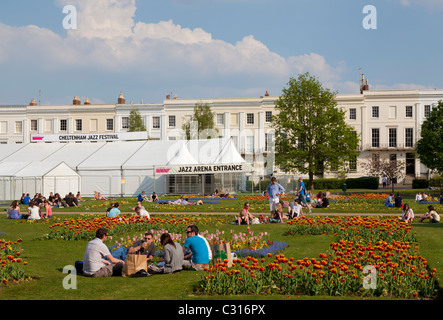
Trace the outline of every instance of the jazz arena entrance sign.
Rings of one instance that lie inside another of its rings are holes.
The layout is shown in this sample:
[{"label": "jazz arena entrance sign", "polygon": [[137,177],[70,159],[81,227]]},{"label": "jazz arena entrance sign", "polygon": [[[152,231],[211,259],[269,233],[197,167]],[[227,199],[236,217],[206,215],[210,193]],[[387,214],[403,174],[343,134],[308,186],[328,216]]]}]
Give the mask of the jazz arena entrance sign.
[{"label": "jazz arena entrance sign", "polygon": [[238,164],[222,164],[200,165],[189,165],[159,166],[155,166],[155,175],[170,174],[206,174],[229,173],[238,173],[251,172],[252,168],[251,164],[243,163]]},{"label": "jazz arena entrance sign", "polygon": [[91,142],[102,141],[113,141],[136,140],[147,140],[148,138],[147,132],[123,132],[121,133],[112,133],[78,134],[35,134],[31,135],[31,142],[83,142],[87,141]]}]

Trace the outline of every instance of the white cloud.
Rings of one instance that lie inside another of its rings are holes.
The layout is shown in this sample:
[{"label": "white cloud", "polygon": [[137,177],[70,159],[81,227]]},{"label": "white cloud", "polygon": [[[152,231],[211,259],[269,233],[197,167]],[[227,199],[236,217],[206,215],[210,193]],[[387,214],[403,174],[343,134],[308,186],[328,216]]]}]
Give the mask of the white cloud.
[{"label": "white cloud", "polygon": [[399,1],[402,5],[410,7],[415,6],[420,6],[425,7],[429,9],[443,9],[443,1],[441,0],[397,0],[395,1]]},{"label": "white cloud", "polygon": [[[342,83],[341,76],[346,68],[342,62],[335,66],[330,65],[324,57],[315,53],[309,53],[298,56],[284,57],[272,51],[263,43],[255,39],[253,35],[246,36],[234,44],[213,38],[211,34],[200,28],[190,29],[174,24],[172,20],[156,23],[134,22],[136,9],[135,0],[57,0],[57,4],[61,7],[68,4],[76,6],[78,16],[77,23],[78,29],[68,31],[66,36],[61,36],[50,30],[34,26],[12,27],[0,24],[0,36],[2,43],[0,50],[0,62],[15,61],[24,67],[40,68],[45,71],[50,70],[60,70],[73,73],[78,69],[90,71],[91,76],[97,71],[102,74],[109,73],[113,76],[123,75],[131,79],[131,74],[137,74],[138,79],[149,78],[161,81],[181,81],[186,88],[212,85],[225,92],[260,92],[261,96],[267,89],[280,88],[285,85],[289,78],[308,71],[333,88],[350,88],[350,83]],[[88,74],[85,74],[85,81],[89,80]]]}]

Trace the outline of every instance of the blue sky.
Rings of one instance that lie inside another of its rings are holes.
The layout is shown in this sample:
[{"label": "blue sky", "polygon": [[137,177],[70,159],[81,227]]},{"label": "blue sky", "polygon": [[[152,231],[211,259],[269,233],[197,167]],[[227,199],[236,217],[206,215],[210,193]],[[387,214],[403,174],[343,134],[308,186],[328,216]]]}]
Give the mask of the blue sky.
[{"label": "blue sky", "polygon": [[[290,78],[307,71],[318,77],[325,86],[340,93],[358,93],[360,73],[365,73],[373,90],[412,89],[443,89],[443,25],[440,18],[443,13],[443,0],[191,0],[1,0],[0,5],[0,71],[0,104],[28,104],[34,97],[44,104],[70,104],[74,96],[88,98],[94,103],[115,103],[120,92],[124,94],[127,102],[161,103],[167,93],[190,99],[242,97],[259,97],[268,90],[271,95],[279,95]],[[65,16],[62,11],[65,5],[73,5],[77,10],[77,30],[66,30],[62,27]],[[367,4],[376,7],[377,29],[366,30],[362,24],[365,16],[363,9]]]}]

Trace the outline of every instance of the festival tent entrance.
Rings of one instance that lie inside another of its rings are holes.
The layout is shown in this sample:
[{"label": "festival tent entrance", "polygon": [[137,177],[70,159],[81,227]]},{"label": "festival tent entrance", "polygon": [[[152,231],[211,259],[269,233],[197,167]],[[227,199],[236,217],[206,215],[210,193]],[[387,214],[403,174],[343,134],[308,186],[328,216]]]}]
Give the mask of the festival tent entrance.
[{"label": "festival tent entrance", "polygon": [[[237,192],[244,189],[245,174],[251,170],[240,155],[230,139],[217,139],[181,141],[169,140],[154,140],[75,143],[77,142],[59,143],[31,143],[16,147],[0,145],[0,200],[19,199],[22,193],[41,193],[46,197],[54,190],[64,197],[65,189],[60,180],[52,180],[53,187],[49,186],[44,177],[48,177],[51,170],[62,163],[65,171],[69,168],[69,192],[81,192],[83,196],[93,196],[95,191],[107,196],[135,196],[143,190],[148,194],[155,191],[159,194],[210,194],[217,188],[221,189],[223,182],[219,186],[218,181],[230,181],[228,187],[231,192]],[[194,172],[177,172],[180,168],[192,167]],[[169,173],[161,168],[166,166],[173,170]],[[234,170],[226,170],[226,168],[237,168]],[[60,172],[60,177],[66,176]]]},{"label": "festival tent entrance", "polygon": [[42,161],[34,161],[32,162],[9,162],[1,163],[0,168],[0,200],[20,199],[22,193],[28,193],[32,196],[36,193],[40,193],[45,196],[48,196],[50,192],[58,193],[63,197],[70,192],[74,190],[79,191],[81,178],[77,173],[64,162]]}]

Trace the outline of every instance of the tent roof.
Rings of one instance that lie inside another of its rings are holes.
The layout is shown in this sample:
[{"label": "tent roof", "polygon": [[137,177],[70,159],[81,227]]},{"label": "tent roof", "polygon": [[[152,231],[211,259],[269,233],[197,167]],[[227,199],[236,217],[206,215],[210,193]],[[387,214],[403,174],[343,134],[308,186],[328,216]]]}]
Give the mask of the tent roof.
[{"label": "tent roof", "polygon": [[56,168],[62,168],[65,175],[79,175],[63,162],[53,161],[35,161],[30,163],[19,171],[15,173],[15,177],[41,177],[45,176],[50,172]]},{"label": "tent roof", "polygon": [[15,174],[27,166],[30,162],[31,161],[20,161],[18,162],[4,162],[0,163],[0,176],[15,176]]},{"label": "tent roof", "polygon": [[24,147],[24,145],[22,144],[0,144],[0,161],[15,153],[20,149]]},{"label": "tent roof", "polygon": [[26,159],[30,161],[39,161],[45,159],[56,151],[65,147],[68,143],[28,143],[21,148],[17,150],[11,154],[7,157],[2,160],[5,162],[13,162],[19,159]]},{"label": "tent roof", "polygon": [[220,163],[224,164],[233,163],[244,163],[245,161],[241,156],[234,144],[234,142],[230,139],[225,146],[221,151],[218,157],[215,161],[215,163]]},{"label": "tent roof", "polygon": [[143,145],[147,143],[146,141],[120,141],[116,142],[111,142],[107,143],[102,147],[78,165],[77,168],[79,170],[113,170],[120,169],[125,162],[132,157],[135,152],[140,149]]},{"label": "tent roof", "polygon": [[74,169],[81,163],[87,159],[90,156],[96,152],[99,148],[104,147],[106,143],[99,142],[101,143],[67,143],[63,148],[59,149],[52,154],[48,156],[45,160],[64,162],[69,166]]}]

